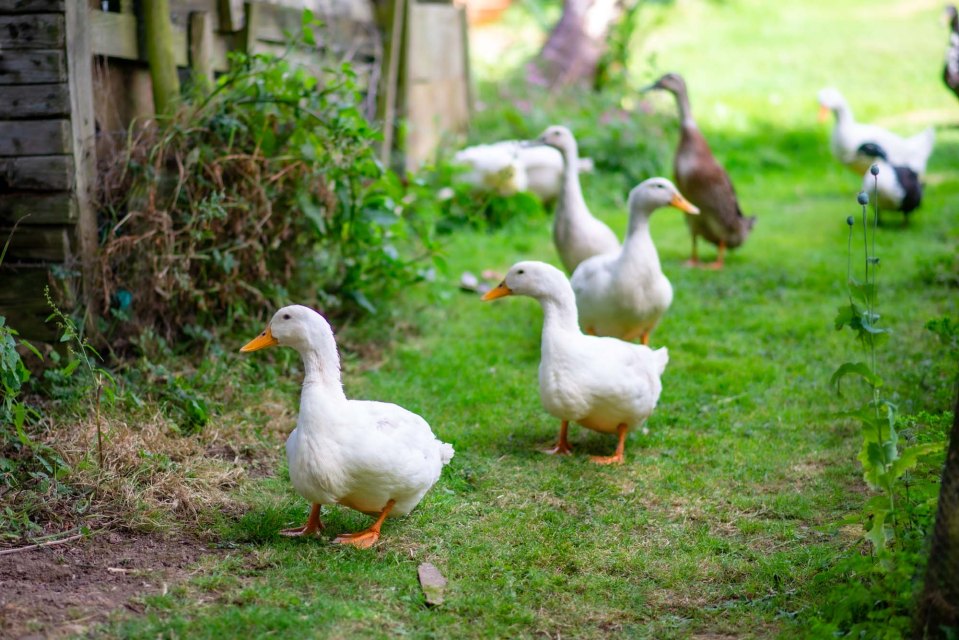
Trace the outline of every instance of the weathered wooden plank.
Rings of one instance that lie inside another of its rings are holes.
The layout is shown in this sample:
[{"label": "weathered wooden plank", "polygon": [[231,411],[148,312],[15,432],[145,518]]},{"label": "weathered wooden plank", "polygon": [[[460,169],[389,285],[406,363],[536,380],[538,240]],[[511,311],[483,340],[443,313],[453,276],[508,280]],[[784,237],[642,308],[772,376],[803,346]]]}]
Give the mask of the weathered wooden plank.
[{"label": "weathered wooden plank", "polygon": [[[19,259],[41,260],[51,262],[61,262],[73,257],[73,226],[41,226],[20,224],[11,238],[5,260],[15,261]],[[0,237],[6,238],[10,233],[10,228],[0,227]]]},{"label": "weathered wooden plank", "polygon": [[10,85],[0,86],[0,118],[10,119],[65,116],[69,116],[69,94],[67,84],[63,83],[53,84]]},{"label": "weathered wooden plank", "polygon": [[190,14],[189,33],[189,43],[190,65],[198,82],[203,82],[209,87],[214,79],[213,18],[208,12],[195,12]]},{"label": "weathered wooden plank", "polygon": [[[407,71],[409,80],[406,89],[407,116],[409,127],[406,149],[408,168],[414,168],[431,156],[444,134],[465,132],[469,119],[469,94],[462,26],[461,8],[450,5],[413,3],[410,7],[409,16]],[[443,51],[447,54],[438,58],[431,52]]]},{"label": "weathered wooden plank", "polygon": [[[114,13],[91,10],[89,24],[92,31],[91,41],[94,54],[129,60],[147,61],[145,49],[141,50],[138,40],[137,21],[135,14]],[[177,65],[183,67],[188,66],[187,32],[185,28],[173,25],[174,58]]]},{"label": "weathered wooden plank", "polygon": [[82,281],[83,301],[88,311],[86,318],[88,330],[96,331],[94,320],[100,313],[97,279],[96,256],[98,247],[97,226],[97,214],[93,201],[97,170],[93,75],[93,51],[90,24],[90,12],[85,5],[70,2],[65,11],[66,42],[71,109],[70,130],[75,171],[74,175],[75,185],[73,190],[77,200],[78,221],[74,228],[79,252],[79,262],[83,276]]},{"label": "weathered wooden plank", "polygon": [[11,225],[19,220],[26,224],[36,225],[53,224],[63,225],[74,224],[78,218],[76,200],[71,192],[39,194],[32,192],[20,193],[0,193],[0,224]]},{"label": "weathered wooden plank", "polygon": [[100,55],[130,60],[141,60],[140,55],[137,34],[137,23],[135,14],[103,12],[94,10],[90,12],[90,24],[92,31],[92,38],[94,53]]},{"label": "weathered wooden plank", "polygon": [[12,269],[5,267],[0,271],[0,281],[4,282],[0,290],[0,315],[4,316],[6,325],[16,330],[24,340],[51,341],[56,338],[56,325],[44,323],[51,311],[45,299],[44,292],[45,288],[50,285],[50,275],[48,266]]},{"label": "weathered wooden plank", "polygon": [[219,19],[219,30],[222,32],[240,32],[244,27],[243,0],[217,0],[217,11]]},{"label": "weathered wooden plank", "polygon": [[8,51],[22,49],[59,49],[65,47],[65,37],[64,16],[55,14],[28,14],[20,16],[0,16],[0,50]]},{"label": "weathered wooden plank", "polygon": [[63,13],[65,9],[65,0],[3,0],[0,4],[0,14],[35,13]]},{"label": "weathered wooden plank", "polygon": [[256,39],[267,42],[284,43],[288,41],[291,36],[296,36],[302,31],[302,11],[269,4],[259,4],[258,8],[253,33]]},{"label": "weathered wooden plank", "polygon": [[15,84],[41,84],[62,82],[66,80],[66,65],[64,53],[58,50],[39,51],[24,51],[10,52],[0,51],[0,85]]},{"label": "weathered wooden plank", "polygon": [[71,153],[73,148],[71,135],[70,120],[51,120],[0,121],[0,156],[57,155]]},{"label": "weathered wooden plank", "polygon": [[0,193],[4,190],[22,190],[67,191],[72,189],[74,185],[74,164],[72,156],[60,155],[52,156],[0,157]]}]

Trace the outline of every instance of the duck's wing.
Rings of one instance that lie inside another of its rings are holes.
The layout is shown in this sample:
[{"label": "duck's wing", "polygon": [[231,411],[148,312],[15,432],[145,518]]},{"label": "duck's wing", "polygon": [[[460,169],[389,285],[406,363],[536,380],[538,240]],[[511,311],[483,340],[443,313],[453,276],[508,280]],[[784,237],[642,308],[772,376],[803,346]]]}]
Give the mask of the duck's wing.
[{"label": "duck's wing", "polygon": [[711,162],[701,162],[701,168],[688,177],[687,184],[688,191],[683,191],[683,195],[701,209],[700,214],[704,219],[709,218],[719,223],[720,227],[732,233],[737,232],[741,229],[744,216],[740,208],[734,187],[726,171],[710,156]]}]

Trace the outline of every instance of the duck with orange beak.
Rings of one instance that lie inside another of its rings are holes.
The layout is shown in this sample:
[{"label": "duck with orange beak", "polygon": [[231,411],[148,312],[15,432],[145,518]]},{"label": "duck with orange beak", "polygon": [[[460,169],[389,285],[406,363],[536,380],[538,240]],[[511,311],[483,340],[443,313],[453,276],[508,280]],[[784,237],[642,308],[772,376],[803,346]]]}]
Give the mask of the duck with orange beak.
[{"label": "duck with orange beak", "polygon": [[617,435],[617,446],[612,456],[592,456],[592,461],[599,464],[623,464],[626,437],[629,431],[644,424],[654,411],[662,389],[661,376],[669,359],[666,348],[655,350],[613,338],[584,335],[579,327],[576,300],[569,282],[560,270],[542,262],[526,261],[514,264],[501,284],[483,296],[484,301],[514,295],[530,296],[540,302],[544,314],[539,372],[540,397],[545,410],[562,421],[558,442],[548,453],[563,455],[572,453],[568,438],[568,423],[574,422],[593,430]]},{"label": "duck with orange beak", "polygon": [[293,537],[312,535],[323,529],[320,514],[322,505],[341,504],[377,518],[372,526],[357,533],[339,535],[333,542],[367,549],[379,539],[381,526],[386,518],[407,515],[440,477],[442,468],[455,454],[452,446],[438,440],[422,417],[394,404],[347,399],[342,387],[339,356],[332,330],[323,316],[308,307],[295,305],[279,309],[263,332],[240,349],[243,353],[279,345],[295,348],[302,357],[305,372],[297,424],[286,443],[290,479],[297,493],[313,505],[306,524],[280,533]]},{"label": "duck with orange beak", "polygon": [[629,340],[640,338],[643,345],[648,345],[651,334],[671,304],[673,296],[671,283],[662,271],[657,251],[650,233],[649,218],[657,208],[670,206],[694,216],[699,214],[699,209],[688,201],[670,181],[664,178],[651,178],[637,185],[630,193],[628,201],[630,211],[629,226],[623,246],[615,252],[589,258],[578,266],[571,279],[582,326],[586,333]]}]

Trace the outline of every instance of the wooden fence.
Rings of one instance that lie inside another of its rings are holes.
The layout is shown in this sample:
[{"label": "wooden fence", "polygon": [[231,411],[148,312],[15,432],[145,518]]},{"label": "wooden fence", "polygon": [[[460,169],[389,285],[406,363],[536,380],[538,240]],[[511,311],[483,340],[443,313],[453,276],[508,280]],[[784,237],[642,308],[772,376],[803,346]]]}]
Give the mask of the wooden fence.
[{"label": "wooden fence", "polygon": [[[55,285],[61,302],[69,306],[82,294],[90,312],[97,314],[96,278],[97,218],[92,201],[98,154],[102,163],[112,158],[131,120],[152,116],[152,95],[140,22],[133,0],[0,0],[0,243],[17,227],[0,273],[0,314],[25,335],[43,339],[52,331],[42,323],[49,310],[42,296],[45,284]],[[229,51],[286,53],[319,75],[325,65],[350,60],[367,95],[366,112],[371,119],[385,112],[407,120],[406,162],[415,167],[427,158],[446,132],[466,130],[470,100],[464,11],[453,6],[392,0],[392,11],[403,16],[400,45],[395,52],[404,69],[391,88],[381,71],[390,37],[379,30],[372,0],[323,0],[315,16],[323,22],[314,51],[289,50],[289,40],[301,30],[302,11],[259,0],[170,0],[175,59],[185,78],[192,72],[209,78],[227,69]]]}]

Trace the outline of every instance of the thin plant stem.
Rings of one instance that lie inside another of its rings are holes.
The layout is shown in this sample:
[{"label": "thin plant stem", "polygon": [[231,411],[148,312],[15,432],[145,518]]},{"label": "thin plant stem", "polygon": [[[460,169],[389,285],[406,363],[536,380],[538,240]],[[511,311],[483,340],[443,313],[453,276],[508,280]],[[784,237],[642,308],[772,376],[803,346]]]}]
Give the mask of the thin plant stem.
[{"label": "thin plant stem", "polygon": [[99,466],[102,472],[103,466],[103,447],[102,440],[101,417],[101,399],[103,390],[102,379],[100,375],[97,375],[96,379],[97,389],[95,408],[97,435],[98,458]]}]

